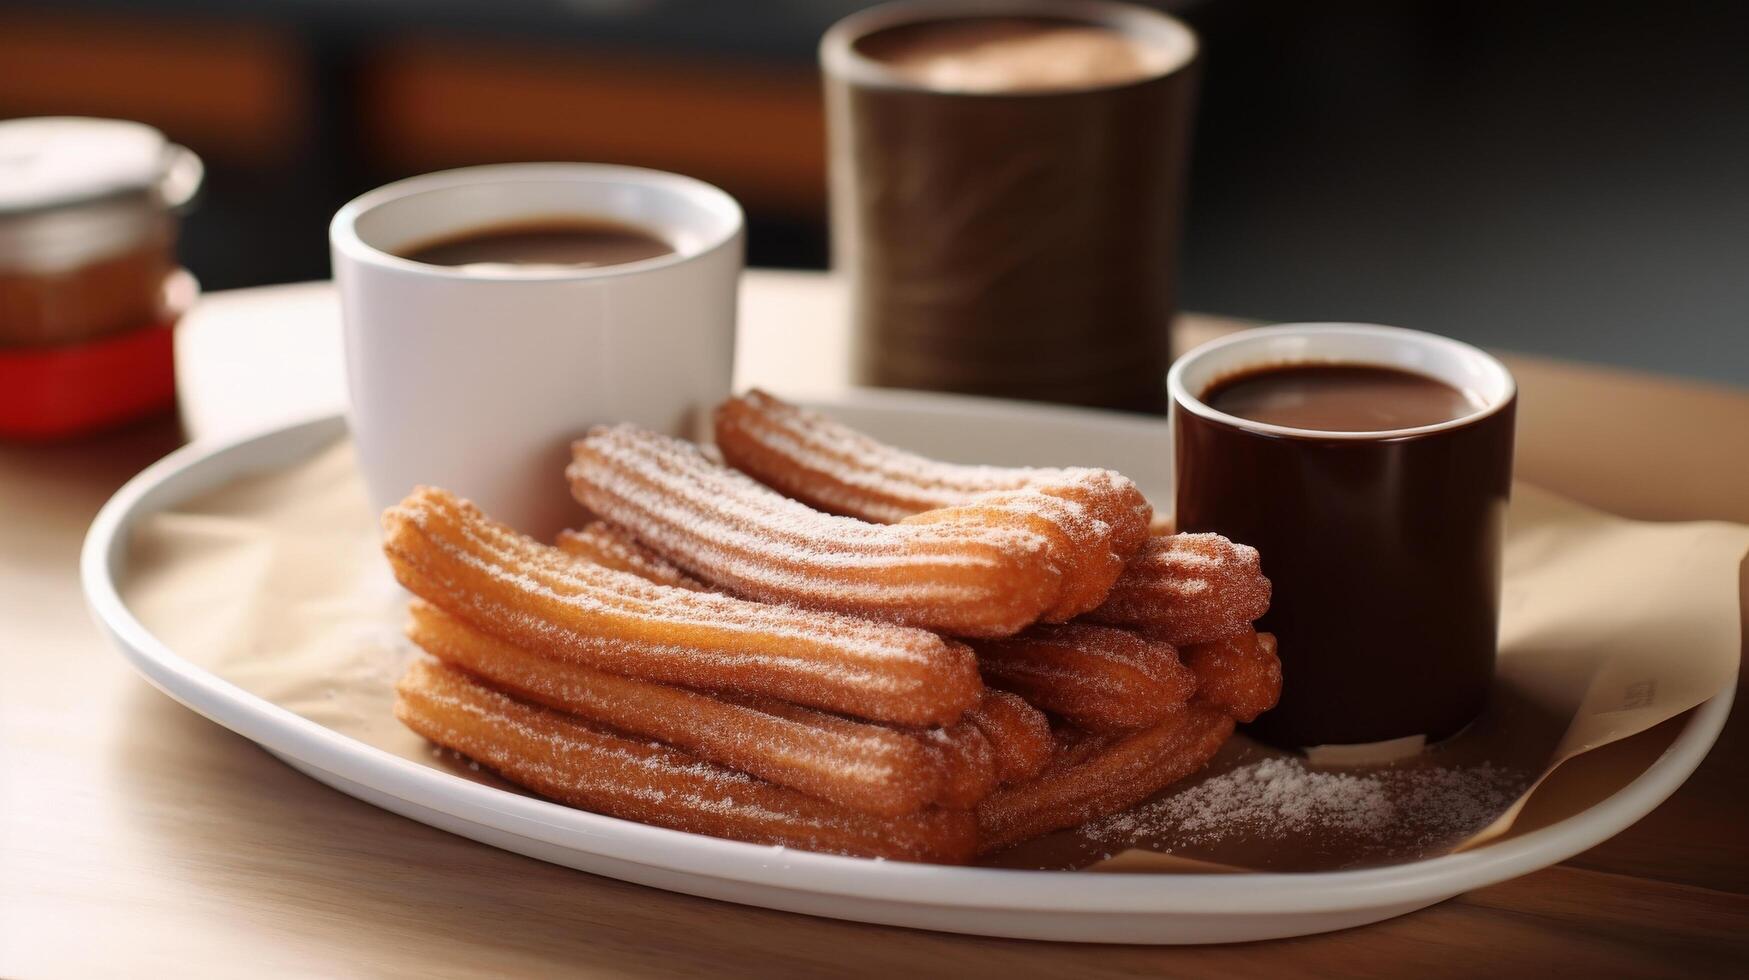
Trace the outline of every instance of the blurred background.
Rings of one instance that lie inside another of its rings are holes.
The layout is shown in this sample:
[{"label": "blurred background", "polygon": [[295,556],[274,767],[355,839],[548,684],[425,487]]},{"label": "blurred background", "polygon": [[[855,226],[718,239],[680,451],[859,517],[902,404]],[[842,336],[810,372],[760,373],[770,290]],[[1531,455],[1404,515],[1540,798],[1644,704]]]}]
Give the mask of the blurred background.
[{"label": "blurred background", "polygon": [[[1363,319],[1428,329],[1489,345],[1749,385],[1749,3],[1573,0],[1185,0],[1160,5],[1188,20],[1205,38],[1203,97],[1195,148],[1182,292],[1187,309],[1279,320]],[[209,290],[326,277],[326,220],[344,200],[390,179],[453,166],[515,160],[582,160],[633,163],[688,173],[722,185],[748,208],[753,265],[822,269],[826,263],[823,127],[814,46],[827,25],[866,3],[833,0],[0,0],[0,117],[72,113],[147,121],[204,156],[209,172],[201,206],[185,223],[182,257]]]}]

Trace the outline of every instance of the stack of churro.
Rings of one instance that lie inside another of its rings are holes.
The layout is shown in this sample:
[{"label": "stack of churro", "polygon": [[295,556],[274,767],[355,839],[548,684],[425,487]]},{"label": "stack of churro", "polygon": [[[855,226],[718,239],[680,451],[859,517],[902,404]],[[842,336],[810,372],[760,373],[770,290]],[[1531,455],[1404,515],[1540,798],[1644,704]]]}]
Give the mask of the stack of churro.
[{"label": "stack of churro", "polygon": [[626,426],[600,427],[575,445],[567,475],[574,496],[596,519],[547,546],[508,529],[443,490],[421,488],[384,515],[385,549],[397,577],[415,596],[408,634],[428,654],[399,683],[396,715],[414,730],[548,797],[596,812],[714,836],[851,855],[956,863],[1132,806],[1205,764],[1234,728],[1274,704],[1281,685],[1273,638],[1251,628],[1270,600],[1255,551],[1213,535],[1149,536],[1152,509],[1130,481],[1110,470],[1002,468],[941,464],[886,446],[825,418],[755,392],[719,407],[715,436],[723,461],[684,441]]}]

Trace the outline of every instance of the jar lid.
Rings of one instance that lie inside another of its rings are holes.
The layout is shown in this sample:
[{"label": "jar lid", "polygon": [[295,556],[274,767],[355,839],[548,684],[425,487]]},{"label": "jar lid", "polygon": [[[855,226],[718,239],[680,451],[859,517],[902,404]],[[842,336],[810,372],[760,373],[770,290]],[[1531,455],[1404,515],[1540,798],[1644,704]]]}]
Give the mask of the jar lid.
[{"label": "jar lid", "polygon": [[168,142],[159,130],[136,122],[78,117],[44,117],[0,121],[0,216],[86,203],[116,196],[146,192],[158,192],[165,206],[178,207],[200,182],[199,158]]}]

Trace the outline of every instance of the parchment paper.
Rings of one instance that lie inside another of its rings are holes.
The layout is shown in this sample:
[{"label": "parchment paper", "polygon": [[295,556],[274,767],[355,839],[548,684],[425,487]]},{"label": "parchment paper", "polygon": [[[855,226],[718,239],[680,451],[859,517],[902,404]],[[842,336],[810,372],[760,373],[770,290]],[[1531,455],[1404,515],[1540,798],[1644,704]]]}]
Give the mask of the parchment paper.
[{"label": "parchment paper", "polygon": [[[1522,484],[1515,487],[1507,543],[1499,680],[1485,716],[1448,742],[1394,763],[1342,767],[1283,762],[1283,754],[1238,735],[1206,770],[1125,817],[1024,844],[991,862],[1002,866],[1137,871],[1327,870],[1415,860],[1500,839],[1521,822],[1544,826],[1584,809],[1642,772],[1657,751],[1591,752],[1643,732],[1648,740],[1674,738],[1675,725],[1661,725],[1723,689],[1735,676],[1741,649],[1738,574],[1749,540],[1749,527],[1720,523],[1653,524],[1616,519]],[[362,742],[477,780],[514,788],[415,737],[391,718],[392,684],[413,651],[400,634],[407,598],[388,576],[349,442],[342,441],[292,468],[238,481],[139,524],[122,583],[124,598],[143,623],[176,652],[252,693]],[[1186,830],[1177,808],[1231,783],[1235,772],[1278,772],[1288,765],[1296,778],[1361,779],[1370,819],[1361,826],[1320,817]],[[1453,797],[1473,782],[1487,791],[1474,799]]]}]

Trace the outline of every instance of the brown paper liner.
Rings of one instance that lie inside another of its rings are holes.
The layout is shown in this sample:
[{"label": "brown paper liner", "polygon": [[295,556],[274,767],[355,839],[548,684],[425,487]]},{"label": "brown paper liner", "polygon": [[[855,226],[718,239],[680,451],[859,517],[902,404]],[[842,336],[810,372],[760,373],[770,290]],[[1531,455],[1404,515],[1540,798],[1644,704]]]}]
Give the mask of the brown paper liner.
[{"label": "brown paper liner", "polygon": [[[1200,775],[1175,785],[1121,821],[1104,821],[1023,844],[989,862],[1004,867],[1219,873],[1243,870],[1312,871],[1403,863],[1480,845],[1566,819],[1603,800],[1643,772],[1675,736],[1683,714],[1734,682],[1740,651],[1739,568],[1749,544],[1749,527],[1720,523],[1651,524],[1597,513],[1531,487],[1516,486],[1507,540],[1500,669],[1489,709],[1464,732],[1411,758],[1382,766],[1299,766],[1308,772],[1367,780],[1371,820],[1360,826],[1325,819],[1236,821],[1190,832],[1172,819],[1138,819],[1242,768],[1281,766],[1286,754],[1237,736]],[[245,478],[139,523],[121,589],[131,609],[169,648],[240,687],[361,742],[482,782],[515,788],[416,737],[391,718],[392,684],[412,651],[401,635],[406,597],[387,575],[348,441],[281,471]],[[1420,780],[1479,774],[1482,791],[1472,798],[1427,793]]]}]

